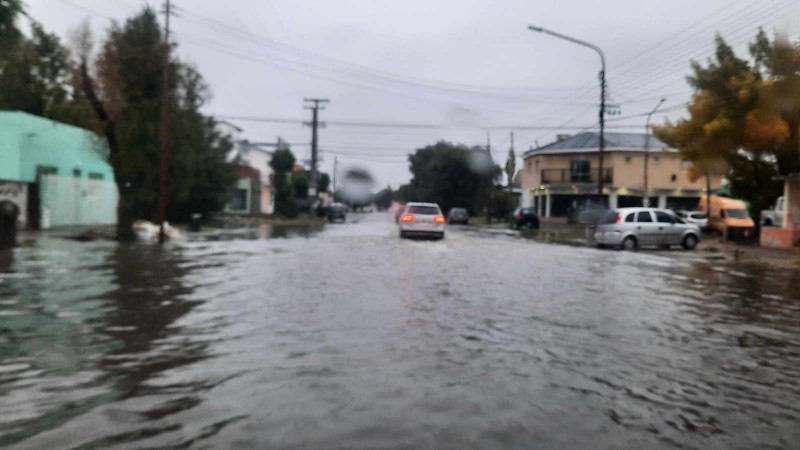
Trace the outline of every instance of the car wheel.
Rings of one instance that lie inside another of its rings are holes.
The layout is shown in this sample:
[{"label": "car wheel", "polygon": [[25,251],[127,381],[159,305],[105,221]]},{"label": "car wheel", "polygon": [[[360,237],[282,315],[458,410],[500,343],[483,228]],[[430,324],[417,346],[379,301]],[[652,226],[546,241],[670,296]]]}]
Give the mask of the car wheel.
[{"label": "car wheel", "polygon": [[621,245],[621,246],[623,250],[634,251],[638,249],[638,241],[632,236],[627,236],[623,241]]},{"label": "car wheel", "polygon": [[698,242],[698,238],[693,234],[689,234],[683,239],[683,243],[682,244],[683,248],[687,250],[691,250],[695,248]]}]

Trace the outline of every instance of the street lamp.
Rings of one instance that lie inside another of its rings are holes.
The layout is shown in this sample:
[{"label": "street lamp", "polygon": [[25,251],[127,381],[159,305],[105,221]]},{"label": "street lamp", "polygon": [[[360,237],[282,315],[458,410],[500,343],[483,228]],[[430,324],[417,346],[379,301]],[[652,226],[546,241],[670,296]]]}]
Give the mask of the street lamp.
[{"label": "street lamp", "polygon": [[644,146],[645,148],[644,171],[644,190],[643,207],[649,207],[649,186],[648,182],[649,154],[650,121],[651,117],[661,106],[665,102],[665,98],[662,98],[652,111],[650,111],[647,115],[645,130],[645,142]]},{"label": "street lamp", "polygon": [[601,59],[602,68],[599,74],[601,90],[601,98],[599,114],[600,135],[599,138],[599,163],[598,186],[598,198],[602,201],[604,177],[603,176],[604,150],[605,145],[604,140],[604,119],[606,106],[605,95],[605,90],[606,86],[605,79],[606,66],[604,53],[599,47],[593,44],[540,27],[532,26],[527,27],[533,31],[544,33],[562,39],[590,48],[598,53]]}]

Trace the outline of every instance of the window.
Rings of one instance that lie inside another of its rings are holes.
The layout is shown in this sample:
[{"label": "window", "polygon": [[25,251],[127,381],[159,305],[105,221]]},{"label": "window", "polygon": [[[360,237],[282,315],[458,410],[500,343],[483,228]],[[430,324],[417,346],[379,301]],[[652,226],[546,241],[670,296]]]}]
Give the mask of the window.
[{"label": "window", "polygon": [[652,217],[649,211],[641,211],[637,213],[637,222],[642,223],[648,223],[653,222]]},{"label": "window", "polygon": [[432,215],[439,215],[441,214],[438,208],[434,206],[414,205],[409,206],[406,212],[411,214]]},{"label": "window", "polygon": [[676,174],[672,174],[671,177],[671,181],[674,182],[676,181],[677,177],[677,175]]},{"label": "window", "polygon": [[749,214],[747,210],[745,209],[726,209],[725,211],[724,209],[725,215],[726,216],[732,218],[741,219],[745,219],[749,218]]},{"label": "window", "polygon": [[660,223],[673,223],[674,221],[673,216],[663,211],[655,211],[656,221]]},{"label": "window", "polygon": [[236,211],[243,211],[247,210],[247,191],[244,189],[233,189],[230,194],[228,204],[228,209]]},{"label": "window", "polygon": [[81,170],[76,168],[77,169],[73,169],[72,173],[74,178],[80,178],[82,174],[82,172]]},{"label": "window", "polygon": [[57,168],[53,166],[45,166],[39,165],[41,166],[37,166],[37,176],[48,175],[56,175],[57,173]]},{"label": "window", "polygon": [[90,172],[88,176],[90,178],[88,179],[98,180],[102,180],[103,178],[103,174],[100,173]]},{"label": "window", "polygon": [[590,182],[590,161],[586,160],[570,160],[570,182]]},{"label": "window", "polygon": [[626,155],[625,160],[626,163],[630,163],[632,159],[631,155]]},{"label": "window", "polygon": [[634,222],[636,214],[635,213],[631,213],[627,215],[625,219],[625,222],[630,223]]}]

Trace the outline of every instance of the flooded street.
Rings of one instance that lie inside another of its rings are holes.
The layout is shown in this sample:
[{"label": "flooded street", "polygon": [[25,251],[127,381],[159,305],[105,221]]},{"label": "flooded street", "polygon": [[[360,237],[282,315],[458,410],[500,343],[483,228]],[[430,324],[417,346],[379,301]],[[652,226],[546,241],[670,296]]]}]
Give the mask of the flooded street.
[{"label": "flooded street", "polygon": [[800,441],[800,271],[751,265],[711,263],[693,252],[618,252],[544,244],[502,233],[450,227],[445,241],[401,241],[388,213],[349,216],[349,222],[316,229],[269,228],[205,233],[165,247],[72,241],[40,234],[0,260],[0,444],[18,448],[520,448],[790,448]]}]

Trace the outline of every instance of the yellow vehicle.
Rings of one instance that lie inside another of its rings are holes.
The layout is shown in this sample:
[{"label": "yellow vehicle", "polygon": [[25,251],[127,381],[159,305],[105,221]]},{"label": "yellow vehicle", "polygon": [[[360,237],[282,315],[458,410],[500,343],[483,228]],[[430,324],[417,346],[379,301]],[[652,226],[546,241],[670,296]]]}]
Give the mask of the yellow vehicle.
[{"label": "yellow vehicle", "polygon": [[[708,217],[708,225],[709,229],[720,232],[727,240],[736,241],[743,241],[755,239],[756,235],[755,223],[750,216],[746,205],[743,201],[732,198],[715,195],[710,196],[710,209]],[[699,202],[698,210],[705,211],[707,203],[705,195]]]}]

